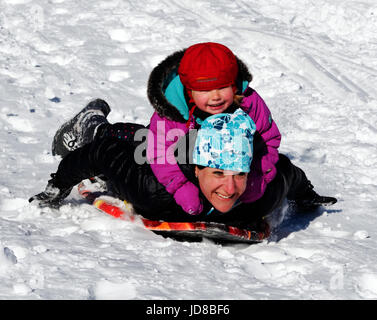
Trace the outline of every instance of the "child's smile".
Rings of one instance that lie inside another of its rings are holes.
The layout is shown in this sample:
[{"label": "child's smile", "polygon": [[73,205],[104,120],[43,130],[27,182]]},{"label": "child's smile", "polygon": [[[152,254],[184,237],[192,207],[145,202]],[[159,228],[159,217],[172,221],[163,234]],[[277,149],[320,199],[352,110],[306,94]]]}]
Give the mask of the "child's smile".
[{"label": "child's smile", "polygon": [[198,91],[192,90],[192,96],[195,103],[199,109],[205,112],[212,114],[224,113],[227,109],[233,102],[234,95],[232,86],[228,86],[223,88],[215,89],[208,91]]}]

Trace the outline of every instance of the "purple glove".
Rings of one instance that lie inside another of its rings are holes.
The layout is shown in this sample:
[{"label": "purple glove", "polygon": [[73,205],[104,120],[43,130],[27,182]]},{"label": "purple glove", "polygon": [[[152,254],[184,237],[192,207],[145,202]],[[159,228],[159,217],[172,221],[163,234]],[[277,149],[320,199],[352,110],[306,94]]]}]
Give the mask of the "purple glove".
[{"label": "purple glove", "polygon": [[182,185],[174,194],[174,198],[177,204],[181,206],[184,211],[191,215],[197,215],[201,213],[203,209],[203,206],[199,196],[199,189],[191,182],[188,181]]}]

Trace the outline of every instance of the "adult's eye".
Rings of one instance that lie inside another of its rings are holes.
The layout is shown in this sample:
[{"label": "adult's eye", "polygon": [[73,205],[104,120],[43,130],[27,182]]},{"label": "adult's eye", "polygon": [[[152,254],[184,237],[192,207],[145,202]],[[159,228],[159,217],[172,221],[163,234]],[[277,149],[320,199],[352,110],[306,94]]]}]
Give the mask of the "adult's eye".
[{"label": "adult's eye", "polygon": [[216,176],[221,177],[223,176],[223,172],[221,171],[215,171],[212,173]]}]

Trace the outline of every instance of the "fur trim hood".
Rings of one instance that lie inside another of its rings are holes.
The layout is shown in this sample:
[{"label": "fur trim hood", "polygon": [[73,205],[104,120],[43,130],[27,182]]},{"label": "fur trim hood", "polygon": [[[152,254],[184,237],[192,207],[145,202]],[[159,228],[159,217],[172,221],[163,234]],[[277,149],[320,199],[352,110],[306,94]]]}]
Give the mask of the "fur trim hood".
[{"label": "fur trim hood", "polygon": [[[185,114],[188,113],[188,108],[184,97],[184,93],[182,89],[178,88],[178,93],[181,97],[181,101],[177,103],[167,97],[166,92],[168,85],[172,83],[174,79],[177,79],[179,64],[186,50],[186,49],[178,51],[170,55],[155,67],[150,74],[148,82],[147,91],[148,98],[157,113],[161,116],[174,121],[183,122],[187,121]],[[236,56],[239,70],[236,82],[239,93],[240,95],[243,91],[245,82],[249,83],[253,79],[246,65]]]}]

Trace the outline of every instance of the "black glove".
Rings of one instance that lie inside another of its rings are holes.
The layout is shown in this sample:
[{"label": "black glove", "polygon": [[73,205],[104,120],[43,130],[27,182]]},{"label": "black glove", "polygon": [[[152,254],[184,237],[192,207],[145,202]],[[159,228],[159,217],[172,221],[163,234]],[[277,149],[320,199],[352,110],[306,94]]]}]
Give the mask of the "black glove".
[{"label": "black glove", "polygon": [[29,202],[36,201],[38,202],[39,206],[44,207],[46,206],[55,208],[59,207],[61,203],[70,193],[72,189],[72,187],[65,189],[64,190],[60,189],[54,185],[54,174],[52,174],[53,179],[49,180],[47,185],[45,191],[42,192],[36,195],[35,195],[28,200]]}]

